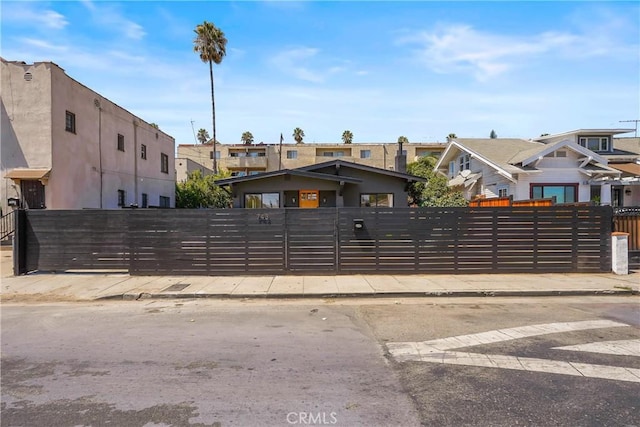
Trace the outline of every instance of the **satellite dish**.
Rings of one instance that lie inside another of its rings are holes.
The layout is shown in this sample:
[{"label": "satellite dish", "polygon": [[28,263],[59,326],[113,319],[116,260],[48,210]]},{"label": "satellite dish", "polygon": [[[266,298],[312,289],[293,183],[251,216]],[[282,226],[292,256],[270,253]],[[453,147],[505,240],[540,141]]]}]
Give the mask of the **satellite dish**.
[{"label": "satellite dish", "polygon": [[467,169],[462,171],[461,170],[460,174],[463,178],[467,178],[471,173],[471,171]]}]

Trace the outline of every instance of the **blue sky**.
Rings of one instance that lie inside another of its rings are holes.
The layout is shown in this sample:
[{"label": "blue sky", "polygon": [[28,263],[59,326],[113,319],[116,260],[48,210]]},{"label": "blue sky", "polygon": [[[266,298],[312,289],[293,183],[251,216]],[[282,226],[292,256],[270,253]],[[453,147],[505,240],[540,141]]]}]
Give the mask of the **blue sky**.
[{"label": "blue sky", "polygon": [[192,128],[212,130],[208,67],[193,51],[194,27],[206,19],[224,31],[228,41],[226,58],[214,68],[218,141],[239,144],[242,132],[251,131],[256,142],[275,143],[282,132],[286,142],[293,142],[292,131],[296,126],[304,129],[306,142],[340,142],[343,130],[352,130],[355,142],[395,142],[401,134],[413,142],[444,141],[451,131],[461,137],[487,137],[493,128],[500,137],[535,137],[543,133],[558,133],[580,128],[614,128],[635,126],[620,120],[640,119],[640,8],[637,2],[365,2],[361,1],[289,2],[88,1],[20,2],[1,1],[1,56],[8,60],[56,62],[73,78],[175,137],[177,145],[195,143]]}]

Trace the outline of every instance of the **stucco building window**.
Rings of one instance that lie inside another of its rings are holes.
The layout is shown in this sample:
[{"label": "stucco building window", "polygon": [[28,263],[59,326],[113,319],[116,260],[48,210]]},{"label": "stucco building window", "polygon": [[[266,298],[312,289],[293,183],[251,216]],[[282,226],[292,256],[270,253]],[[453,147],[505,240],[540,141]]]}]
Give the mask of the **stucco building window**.
[{"label": "stucco building window", "polygon": [[72,133],[76,134],[76,119],[75,114],[69,111],[66,111],[65,120],[65,130]]},{"label": "stucco building window", "polygon": [[119,190],[121,189],[117,190],[118,204],[118,206],[124,206],[125,204],[125,190]]},{"label": "stucco building window", "polygon": [[125,151],[124,144],[124,136],[120,134],[118,134],[117,137],[117,147],[118,151],[122,151],[123,152]]},{"label": "stucco building window", "polygon": [[167,154],[163,153],[161,153],[161,172],[164,173],[168,173],[169,171],[169,159]]},{"label": "stucco building window", "polygon": [[141,159],[147,160],[147,148],[145,144],[141,144]]}]

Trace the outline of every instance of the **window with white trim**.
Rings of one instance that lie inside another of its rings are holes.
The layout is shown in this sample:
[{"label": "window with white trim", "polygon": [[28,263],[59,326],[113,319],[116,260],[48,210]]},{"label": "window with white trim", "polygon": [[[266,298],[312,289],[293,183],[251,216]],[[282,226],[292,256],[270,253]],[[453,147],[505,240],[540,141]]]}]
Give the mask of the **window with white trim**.
[{"label": "window with white trim", "polygon": [[470,170],[470,155],[468,154],[464,154],[459,157],[459,171]]},{"label": "window with white trim", "polygon": [[579,145],[580,145],[592,151],[610,151],[610,138],[607,136],[583,136],[579,138]]}]

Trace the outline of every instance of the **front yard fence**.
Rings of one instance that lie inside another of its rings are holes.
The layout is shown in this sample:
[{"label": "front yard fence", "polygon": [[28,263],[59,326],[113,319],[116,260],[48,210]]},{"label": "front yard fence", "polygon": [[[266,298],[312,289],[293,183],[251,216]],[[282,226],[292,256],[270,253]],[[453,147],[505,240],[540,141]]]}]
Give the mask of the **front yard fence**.
[{"label": "front yard fence", "polygon": [[547,207],[412,208],[233,209],[168,210],[42,210],[20,211],[14,249],[15,272],[22,274],[32,271],[124,271],[134,275],[270,275],[275,274],[496,273],[611,272],[612,207],[587,206],[551,206]]}]

